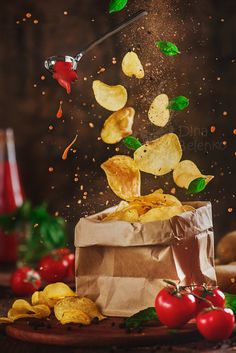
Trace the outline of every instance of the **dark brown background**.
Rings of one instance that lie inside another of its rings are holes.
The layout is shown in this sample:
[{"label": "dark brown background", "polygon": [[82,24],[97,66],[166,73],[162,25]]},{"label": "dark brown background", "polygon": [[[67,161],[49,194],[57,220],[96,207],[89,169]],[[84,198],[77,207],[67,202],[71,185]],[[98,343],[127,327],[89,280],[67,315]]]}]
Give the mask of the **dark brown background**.
[{"label": "dark brown background", "polygon": [[[235,84],[235,0],[190,0],[130,0],[127,7],[120,13],[108,15],[108,0],[56,0],[40,1],[12,0],[1,4],[0,23],[2,38],[0,46],[1,90],[1,101],[0,128],[13,127],[15,132],[18,160],[27,196],[35,205],[46,200],[53,212],[58,211],[68,222],[69,238],[73,240],[73,228],[80,216],[100,210],[117,201],[113,193],[108,189],[105,177],[99,166],[109,156],[115,154],[115,147],[120,147],[119,153],[130,153],[121,145],[108,147],[97,139],[103,123],[109,112],[98,106],[94,99],[91,88],[92,81],[98,78],[110,84],[122,83],[127,87],[129,94],[128,104],[134,106],[137,112],[134,133],[141,141],[150,140],[168,131],[174,131],[180,136],[184,149],[184,158],[194,160],[203,172],[215,175],[215,179],[206,190],[193,198],[212,200],[216,237],[236,227],[235,172],[236,137],[232,131],[236,128],[234,96]],[[44,71],[43,62],[48,56],[58,54],[75,54],[89,42],[140,8],[145,8],[150,12],[148,17],[107,41],[81,60],[79,67],[79,81],[74,85],[70,96]],[[146,112],[153,98],[163,91],[170,96],[187,95],[191,102],[189,109],[172,115],[171,123],[162,130],[150,125]],[[143,80],[129,79],[122,74],[120,65],[122,57],[128,50],[135,48],[144,64],[146,75]],[[171,175],[155,179],[152,175],[142,174],[142,192],[146,193],[161,186],[168,192],[174,186]],[[181,55],[171,58],[162,56],[153,43],[159,39],[174,41],[181,50]],[[61,161],[62,151],[77,133],[76,153],[71,152],[67,161]],[[63,119],[59,120],[55,117],[60,98],[64,101],[63,107],[64,113]],[[183,200],[190,198],[181,190],[177,190],[177,195]],[[27,11],[33,15],[30,19],[23,20]],[[96,74],[100,67],[106,67],[105,73]],[[210,133],[210,126],[216,126],[216,133]],[[54,167],[54,172],[48,173],[48,167]],[[117,64],[112,64],[112,57],[116,58]],[[55,126],[52,131],[48,130],[49,125]],[[39,24],[34,24],[33,19],[38,19]],[[39,79],[43,75],[47,76],[45,80]],[[94,128],[89,127],[90,122],[94,123]],[[222,145],[222,141],[227,141],[227,146]],[[79,180],[75,181],[75,173]]]}]

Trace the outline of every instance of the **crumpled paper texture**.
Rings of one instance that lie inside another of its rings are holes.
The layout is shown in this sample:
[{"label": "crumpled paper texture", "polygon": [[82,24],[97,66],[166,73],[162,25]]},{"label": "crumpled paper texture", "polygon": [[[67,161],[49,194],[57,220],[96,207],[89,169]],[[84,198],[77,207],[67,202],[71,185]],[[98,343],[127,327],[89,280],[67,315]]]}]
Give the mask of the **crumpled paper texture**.
[{"label": "crumpled paper texture", "polygon": [[127,317],[142,309],[153,306],[157,292],[164,286],[163,279],[170,279],[183,285],[208,283],[206,284],[216,285],[216,277],[214,265],[214,240],[211,205],[209,202],[194,202],[189,203],[197,209],[193,212],[187,212],[165,221],[157,221],[143,224],[138,222],[132,223],[121,221],[100,222],[103,216],[113,211],[115,206],[104,211],[86,218],[81,218],[76,227],[75,232],[76,262],[76,289],[79,296],[87,296],[95,301],[105,315]]}]

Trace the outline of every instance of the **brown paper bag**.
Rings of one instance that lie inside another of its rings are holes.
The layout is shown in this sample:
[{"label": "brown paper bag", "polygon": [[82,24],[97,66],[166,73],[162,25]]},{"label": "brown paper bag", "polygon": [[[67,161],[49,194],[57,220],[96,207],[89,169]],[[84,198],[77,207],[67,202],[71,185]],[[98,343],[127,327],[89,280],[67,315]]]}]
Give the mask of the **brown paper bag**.
[{"label": "brown paper bag", "polygon": [[214,265],[214,241],[211,206],[210,202],[196,202],[190,204],[197,209],[193,212],[185,212],[166,221],[158,221],[146,223],[117,221],[100,222],[104,215],[114,211],[115,207],[106,210],[102,212],[86,218],[81,218],[76,227],[75,232],[76,262],[76,289],[79,296],[87,296],[96,302],[100,307],[105,315],[112,316],[129,316],[142,309],[153,306],[156,294],[164,286],[163,279],[171,279],[184,285],[208,283],[212,285],[216,285],[216,279]]}]

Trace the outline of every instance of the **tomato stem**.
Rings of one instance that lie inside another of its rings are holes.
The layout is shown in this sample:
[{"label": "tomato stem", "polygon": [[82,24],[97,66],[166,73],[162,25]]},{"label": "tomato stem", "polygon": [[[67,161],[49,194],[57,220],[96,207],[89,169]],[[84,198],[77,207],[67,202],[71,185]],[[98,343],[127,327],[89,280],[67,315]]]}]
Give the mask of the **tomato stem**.
[{"label": "tomato stem", "polygon": [[207,300],[207,299],[200,296],[194,293],[191,293],[194,297],[207,303],[211,309],[215,309],[218,308],[214,306],[211,301]]}]

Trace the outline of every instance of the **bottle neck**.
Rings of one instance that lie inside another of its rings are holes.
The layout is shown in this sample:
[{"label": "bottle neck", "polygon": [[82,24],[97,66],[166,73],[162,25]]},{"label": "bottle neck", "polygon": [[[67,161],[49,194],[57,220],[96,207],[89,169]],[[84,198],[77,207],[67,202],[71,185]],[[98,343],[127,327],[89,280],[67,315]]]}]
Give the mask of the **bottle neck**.
[{"label": "bottle neck", "polygon": [[8,213],[14,211],[18,207],[22,205],[24,197],[22,187],[20,180],[18,168],[16,160],[15,145],[14,138],[14,134],[12,129],[7,129],[4,131],[0,129],[0,213]]}]

